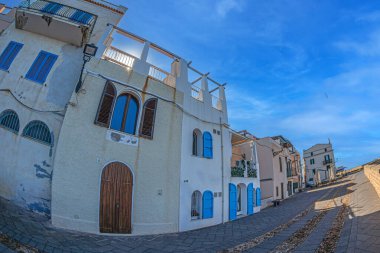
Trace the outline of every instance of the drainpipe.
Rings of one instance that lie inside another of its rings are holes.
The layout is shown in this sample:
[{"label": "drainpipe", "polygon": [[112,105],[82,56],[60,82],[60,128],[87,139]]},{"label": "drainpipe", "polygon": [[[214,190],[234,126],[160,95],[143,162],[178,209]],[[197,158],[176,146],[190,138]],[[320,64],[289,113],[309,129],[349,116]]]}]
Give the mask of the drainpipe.
[{"label": "drainpipe", "polygon": [[224,190],[224,152],[223,137],[222,120],[221,116],[219,119],[220,123],[221,141],[221,163],[222,181],[222,222],[224,225],[224,197],[225,199]]}]

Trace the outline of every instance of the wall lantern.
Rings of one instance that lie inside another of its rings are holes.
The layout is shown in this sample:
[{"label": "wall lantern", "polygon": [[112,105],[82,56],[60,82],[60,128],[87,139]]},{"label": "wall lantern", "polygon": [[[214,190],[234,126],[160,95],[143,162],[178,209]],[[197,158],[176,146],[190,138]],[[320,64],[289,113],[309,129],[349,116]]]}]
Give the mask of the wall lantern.
[{"label": "wall lantern", "polygon": [[94,57],[96,54],[98,47],[97,47],[93,44],[86,44],[83,50],[83,63],[81,71],[79,80],[75,90],[77,94],[81,88],[82,84],[82,77],[84,68],[86,63],[90,61],[92,57]]}]

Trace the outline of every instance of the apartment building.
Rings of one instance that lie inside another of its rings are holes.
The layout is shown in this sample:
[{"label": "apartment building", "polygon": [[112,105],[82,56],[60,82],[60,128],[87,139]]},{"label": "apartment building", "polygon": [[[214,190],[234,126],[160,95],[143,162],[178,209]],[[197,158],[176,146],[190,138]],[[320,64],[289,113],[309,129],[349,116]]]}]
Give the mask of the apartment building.
[{"label": "apartment building", "polygon": [[335,160],[334,155],[334,151],[331,143],[326,144],[317,144],[303,151],[303,156],[305,167],[306,185],[317,185],[323,182],[329,181],[335,179],[336,171]]}]

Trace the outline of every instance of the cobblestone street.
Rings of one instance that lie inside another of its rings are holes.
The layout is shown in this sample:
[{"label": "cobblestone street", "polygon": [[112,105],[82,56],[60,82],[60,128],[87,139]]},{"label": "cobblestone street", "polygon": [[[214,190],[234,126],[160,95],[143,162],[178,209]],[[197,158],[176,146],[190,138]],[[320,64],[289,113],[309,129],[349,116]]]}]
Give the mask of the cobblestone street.
[{"label": "cobblestone street", "polygon": [[[1,200],[0,215],[0,234],[2,238],[0,246],[0,252],[13,252],[18,247],[25,246],[20,252],[243,252],[328,252],[331,247],[331,241],[336,241],[332,227],[337,227],[340,234],[340,239],[334,247],[336,252],[378,252],[380,245],[378,238],[380,234],[380,208],[379,199],[375,191],[362,172],[344,178],[333,185],[297,194],[293,198],[283,201],[279,207],[271,207],[251,216],[221,225],[193,231],[173,234],[149,236],[113,236],[93,235],[57,229],[52,227],[46,218],[19,209],[5,200]],[[338,215],[344,215],[344,225],[337,222]],[[339,229],[339,225],[343,225],[343,229]],[[348,204],[346,209],[344,203]]]}]

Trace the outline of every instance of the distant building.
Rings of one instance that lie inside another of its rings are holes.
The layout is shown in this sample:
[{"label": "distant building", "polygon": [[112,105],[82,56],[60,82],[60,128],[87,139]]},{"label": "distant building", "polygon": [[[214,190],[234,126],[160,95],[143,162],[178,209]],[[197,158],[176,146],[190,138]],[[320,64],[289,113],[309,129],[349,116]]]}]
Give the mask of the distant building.
[{"label": "distant building", "polygon": [[316,185],[334,179],[336,174],[336,168],[335,164],[334,151],[331,143],[326,144],[317,144],[308,149],[303,151],[303,157],[305,165],[306,177],[306,185]]}]

